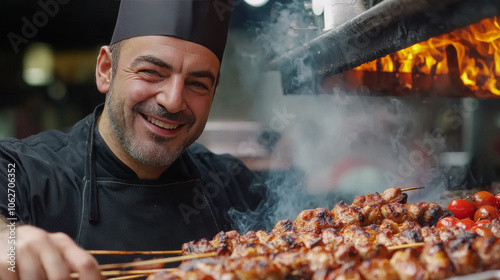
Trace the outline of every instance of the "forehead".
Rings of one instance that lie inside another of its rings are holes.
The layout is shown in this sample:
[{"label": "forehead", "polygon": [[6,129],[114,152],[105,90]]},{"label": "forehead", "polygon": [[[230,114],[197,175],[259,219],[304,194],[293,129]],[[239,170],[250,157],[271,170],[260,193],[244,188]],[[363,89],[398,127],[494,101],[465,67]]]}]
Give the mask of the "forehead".
[{"label": "forehead", "polygon": [[120,60],[124,59],[126,64],[138,57],[144,55],[152,55],[173,64],[180,63],[195,66],[206,69],[212,70],[218,72],[220,65],[219,59],[217,57],[211,50],[201,45],[181,39],[169,36],[141,36],[127,39],[122,42],[120,46]]}]

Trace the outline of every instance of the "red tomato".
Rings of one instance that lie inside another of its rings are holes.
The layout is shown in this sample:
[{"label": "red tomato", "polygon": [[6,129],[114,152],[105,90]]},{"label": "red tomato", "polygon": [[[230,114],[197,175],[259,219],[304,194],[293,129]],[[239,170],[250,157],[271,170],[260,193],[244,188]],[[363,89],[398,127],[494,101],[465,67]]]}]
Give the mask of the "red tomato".
[{"label": "red tomato", "polygon": [[491,193],[487,191],[482,191],[475,193],[472,197],[472,201],[476,209],[478,209],[484,206],[488,205],[496,207],[496,200],[495,196]]},{"label": "red tomato", "polygon": [[449,210],[453,212],[458,219],[472,218],[476,210],[473,204],[464,199],[454,199],[449,203],[448,208]]},{"label": "red tomato", "polygon": [[466,230],[469,230],[476,226],[476,223],[470,219],[466,218],[468,219],[463,219],[457,222],[456,225],[457,226],[462,228]]},{"label": "red tomato", "polygon": [[456,225],[458,221],[460,220],[455,217],[454,217],[448,216],[450,217],[445,217],[439,220],[436,225],[437,228],[446,227],[451,227]]},{"label": "red tomato", "polygon": [[477,210],[476,211],[474,215],[474,221],[476,222],[480,220],[488,220],[499,219],[500,215],[500,214],[496,207],[491,206],[489,205],[485,205],[487,206],[483,206]]},{"label": "red tomato", "polygon": [[476,222],[477,226],[486,226],[487,224],[491,224],[491,220],[486,219],[484,220],[480,220]]},{"label": "red tomato", "polygon": [[491,230],[483,226],[476,226],[472,228],[471,231],[481,236],[486,237],[493,237],[494,235]]},{"label": "red tomato", "polygon": [[497,208],[500,208],[500,194],[499,192],[496,196],[495,194],[496,204]]}]

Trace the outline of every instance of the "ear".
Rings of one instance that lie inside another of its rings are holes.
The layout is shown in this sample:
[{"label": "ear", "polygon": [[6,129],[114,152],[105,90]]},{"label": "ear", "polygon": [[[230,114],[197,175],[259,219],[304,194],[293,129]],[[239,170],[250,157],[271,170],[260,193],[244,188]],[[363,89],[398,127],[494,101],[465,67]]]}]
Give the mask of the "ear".
[{"label": "ear", "polygon": [[96,70],[96,82],[98,90],[102,93],[107,93],[109,90],[111,82],[112,72],[111,54],[110,50],[108,46],[101,47],[99,55],[97,59]]}]

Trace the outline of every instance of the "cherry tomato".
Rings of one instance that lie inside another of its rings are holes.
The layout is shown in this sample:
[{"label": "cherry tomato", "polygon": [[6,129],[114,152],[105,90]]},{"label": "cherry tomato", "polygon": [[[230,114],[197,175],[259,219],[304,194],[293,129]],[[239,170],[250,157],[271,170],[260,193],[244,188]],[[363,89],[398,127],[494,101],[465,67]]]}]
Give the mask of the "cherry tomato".
[{"label": "cherry tomato", "polygon": [[456,225],[460,220],[455,217],[448,216],[450,217],[445,217],[439,220],[436,225],[437,228],[446,227],[451,227]]},{"label": "cherry tomato", "polygon": [[500,208],[500,194],[499,192],[496,196],[495,194],[496,204],[497,208]]},{"label": "cherry tomato", "polygon": [[454,199],[449,203],[448,208],[449,210],[453,212],[458,219],[472,218],[475,212],[475,206],[471,203],[464,199]]},{"label": "cherry tomato", "polygon": [[491,224],[491,220],[486,219],[484,220],[480,220],[476,222],[477,226],[486,226],[487,224]]},{"label": "cherry tomato", "polygon": [[476,226],[477,226],[475,222],[470,219],[466,218],[468,219],[463,219],[457,222],[456,225],[457,226],[462,228],[466,230],[469,230]]},{"label": "cherry tomato", "polygon": [[496,207],[496,200],[495,196],[491,193],[487,191],[482,191],[475,193],[472,197],[472,202],[474,205],[477,210],[483,206],[484,206],[488,205]]},{"label": "cherry tomato", "polygon": [[476,211],[474,215],[474,221],[476,222],[480,220],[490,220],[499,219],[500,215],[499,212],[496,207],[491,206],[489,205],[485,205],[487,206],[483,206],[477,210]]},{"label": "cherry tomato", "polygon": [[494,235],[491,230],[483,226],[476,226],[472,228],[471,231],[481,236],[486,237],[493,237]]}]

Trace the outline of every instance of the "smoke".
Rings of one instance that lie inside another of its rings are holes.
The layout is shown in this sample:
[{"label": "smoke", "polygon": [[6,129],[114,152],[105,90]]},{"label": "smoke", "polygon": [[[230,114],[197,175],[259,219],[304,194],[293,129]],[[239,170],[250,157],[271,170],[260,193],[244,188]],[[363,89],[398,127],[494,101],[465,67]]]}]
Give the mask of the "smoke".
[{"label": "smoke", "polygon": [[[255,90],[254,111],[262,123],[267,125],[267,130],[280,135],[279,141],[272,148],[272,162],[276,171],[265,174],[266,198],[254,212],[241,212],[231,209],[229,215],[238,231],[242,233],[255,229],[271,230],[279,220],[288,219],[294,220],[302,210],[322,207],[330,209],[342,199],[350,204],[354,196],[371,192],[382,192],[389,187],[425,187],[424,191],[410,193],[410,198],[428,201],[436,201],[436,193],[441,193],[451,185],[462,185],[465,176],[463,171],[440,167],[440,156],[444,152],[459,148],[459,143],[449,138],[450,133],[460,131],[460,126],[454,126],[456,118],[438,118],[449,105],[460,101],[444,99],[438,100],[423,100],[416,98],[373,97],[365,88],[357,92],[348,91],[340,85],[333,88],[329,95],[284,95],[278,73],[261,73],[257,64],[249,66],[244,64],[246,74],[252,68],[257,73],[242,76],[242,84],[254,84]],[[266,27],[261,27],[256,42],[260,47],[253,57],[272,57],[283,53],[292,46],[297,46],[310,40],[309,35],[298,34],[289,27],[298,24],[308,24],[302,9],[296,1],[288,6],[280,6],[276,12],[279,16]],[[310,69],[299,72],[296,79],[309,79]]]}]

